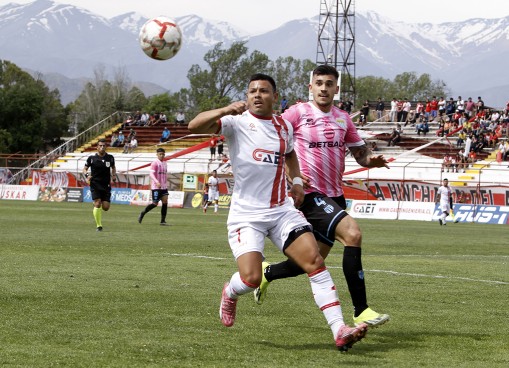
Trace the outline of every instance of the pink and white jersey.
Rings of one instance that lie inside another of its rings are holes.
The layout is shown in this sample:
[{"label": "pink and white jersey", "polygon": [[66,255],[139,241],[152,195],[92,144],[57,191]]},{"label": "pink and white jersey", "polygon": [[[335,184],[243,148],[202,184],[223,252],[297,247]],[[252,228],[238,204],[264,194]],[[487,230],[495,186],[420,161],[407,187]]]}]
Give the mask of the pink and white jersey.
[{"label": "pink and white jersey", "polygon": [[235,183],[232,196],[229,218],[238,215],[247,215],[252,212],[266,210],[290,203],[287,194],[287,187],[285,173],[285,154],[293,150],[292,128],[290,124],[280,117],[273,116],[272,119],[266,119],[246,111],[242,115],[226,116],[220,119],[221,132],[227,140]]},{"label": "pink and white jersey", "polygon": [[[152,190],[159,189],[167,189],[167,162],[156,159],[151,163],[150,168],[151,188]],[[157,187],[157,183],[160,183],[160,188]]]},{"label": "pink and white jersey", "polygon": [[329,113],[325,113],[320,110],[311,102],[293,105],[282,116],[292,124],[294,132],[294,148],[298,156],[301,172],[310,178],[310,188],[305,189],[305,193],[318,192],[330,197],[335,197],[343,195],[342,182],[342,177],[345,167],[345,153],[346,147],[359,146],[365,144],[359,135],[351,119],[347,113],[334,106]]}]

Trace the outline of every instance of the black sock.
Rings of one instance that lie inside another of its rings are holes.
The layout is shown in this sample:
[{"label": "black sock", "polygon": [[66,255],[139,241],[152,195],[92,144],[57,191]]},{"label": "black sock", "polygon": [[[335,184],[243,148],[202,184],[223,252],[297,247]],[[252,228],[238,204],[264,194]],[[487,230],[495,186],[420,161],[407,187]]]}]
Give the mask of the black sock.
[{"label": "black sock", "polygon": [[361,247],[344,246],[343,262],[342,264],[344,273],[354,308],[354,316],[356,317],[364,311],[368,307],[367,302],[364,274],[362,267],[361,256]]},{"label": "black sock", "polygon": [[276,264],[272,264],[268,266],[265,270],[264,275],[268,282],[278,279],[286,278],[290,277],[294,277],[305,273],[305,271],[300,268],[296,263],[289,259],[287,260]]},{"label": "black sock", "polygon": [[162,204],[161,213],[161,223],[164,223],[166,219],[167,213],[167,204],[162,203],[164,204]]},{"label": "black sock", "polygon": [[150,212],[153,208],[157,207],[157,204],[152,203],[150,204],[145,208],[143,212],[146,214],[146,213]]}]

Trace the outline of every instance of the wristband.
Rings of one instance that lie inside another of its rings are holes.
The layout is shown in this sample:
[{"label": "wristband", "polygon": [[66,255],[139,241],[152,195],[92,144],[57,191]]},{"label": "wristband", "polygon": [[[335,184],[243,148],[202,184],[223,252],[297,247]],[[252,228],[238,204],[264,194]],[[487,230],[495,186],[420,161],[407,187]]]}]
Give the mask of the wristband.
[{"label": "wristband", "polygon": [[89,176],[89,174],[87,172],[85,175],[85,178],[88,178]]},{"label": "wristband", "polygon": [[292,180],[293,185],[298,185],[303,186],[303,181],[301,177],[294,177]]}]

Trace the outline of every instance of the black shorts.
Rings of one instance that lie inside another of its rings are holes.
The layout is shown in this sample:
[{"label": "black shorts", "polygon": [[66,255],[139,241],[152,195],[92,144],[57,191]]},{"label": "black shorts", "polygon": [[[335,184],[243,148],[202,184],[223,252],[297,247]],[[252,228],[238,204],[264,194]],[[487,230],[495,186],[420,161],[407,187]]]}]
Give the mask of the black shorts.
[{"label": "black shorts", "polygon": [[156,190],[152,190],[152,202],[154,203],[158,203],[164,196],[168,196],[168,190],[166,189],[154,189]]},{"label": "black shorts", "polygon": [[336,197],[328,197],[320,193],[312,193],[306,194],[303,203],[299,209],[304,215],[313,228],[313,232],[316,240],[333,247],[335,239],[335,230],[337,225],[344,217],[348,215],[346,211],[346,202],[344,196]]},{"label": "black shorts", "polygon": [[92,187],[90,187],[91,194],[92,200],[96,200],[99,199],[102,201],[106,202],[110,202],[111,200],[111,189],[107,190],[101,189],[96,189]]}]

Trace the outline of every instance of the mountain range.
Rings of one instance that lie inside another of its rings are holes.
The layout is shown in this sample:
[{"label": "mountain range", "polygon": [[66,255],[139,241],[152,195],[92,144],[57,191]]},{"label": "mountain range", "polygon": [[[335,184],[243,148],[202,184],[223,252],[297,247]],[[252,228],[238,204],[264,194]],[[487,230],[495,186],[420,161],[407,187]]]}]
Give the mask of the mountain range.
[{"label": "mountain range", "polygon": [[[235,41],[246,41],[250,51],[259,50],[274,60],[281,56],[292,56],[298,59],[316,60],[318,16],[290,21],[271,31],[256,35],[250,35],[226,22],[205,19],[195,15],[174,18],[183,32],[183,47],[175,57],[168,61],[154,61],[143,54],[137,40],[139,30],[148,18],[138,13],[132,12],[108,19],[82,8],[49,0],[38,0],[27,4],[10,3],[0,7],[0,59],[12,61],[25,70],[42,77],[50,88],[59,88],[64,104],[74,100],[99,66],[110,72],[122,67],[133,83],[149,95],[169,91],[175,92],[188,85],[187,74],[193,63],[206,67],[203,55],[220,41],[227,47]],[[355,12],[355,68],[357,77],[369,75],[391,79],[404,72],[429,73],[433,80],[444,81],[452,97],[482,96],[488,106],[503,107],[509,98],[509,81],[506,64],[509,57],[509,17],[494,19],[472,19],[461,22],[451,22],[438,24],[397,22],[373,12]],[[400,96],[382,96],[387,100]]]}]

